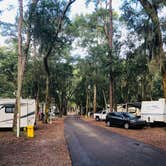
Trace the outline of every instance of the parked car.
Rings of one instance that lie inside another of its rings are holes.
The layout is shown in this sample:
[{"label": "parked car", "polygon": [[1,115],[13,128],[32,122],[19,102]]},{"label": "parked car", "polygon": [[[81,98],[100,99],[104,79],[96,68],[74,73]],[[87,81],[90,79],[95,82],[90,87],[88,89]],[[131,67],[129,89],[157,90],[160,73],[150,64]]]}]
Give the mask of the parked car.
[{"label": "parked car", "polygon": [[147,122],[138,118],[132,114],[127,112],[111,112],[107,114],[106,119],[105,121],[107,126],[120,126],[125,128],[126,129],[134,127],[137,128],[141,128],[145,127],[146,123]]},{"label": "parked car", "polygon": [[101,120],[105,120],[106,118],[106,116],[109,111],[108,109],[106,110],[99,111],[95,113],[94,114],[94,119],[97,121]]}]

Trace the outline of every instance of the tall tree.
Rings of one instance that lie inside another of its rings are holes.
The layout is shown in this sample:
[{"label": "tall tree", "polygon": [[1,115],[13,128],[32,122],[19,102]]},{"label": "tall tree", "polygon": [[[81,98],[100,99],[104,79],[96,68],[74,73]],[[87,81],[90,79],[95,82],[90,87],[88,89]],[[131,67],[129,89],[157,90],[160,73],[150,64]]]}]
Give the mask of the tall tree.
[{"label": "tall tree", "polygon": [[[16,103],[16,109],[14,119],[14,123],[13,127],[15,128],[16,126],[16,119],[17,121],[18,119],[17,132],[17,137],[19,137],[20,123],[21,104],[21,91],[22,87],[23,71],[23,67],[24,63],[25,63],[23,59],[24,59],[22,49],[22,32],[23,16],[23,1],[21,0],[19,0],[19,14],[18,31],[18,70],[17,74],[18,72],[17,79],[17,86]],[[17,119],[16,118],[17,115]]]},{"label": "tall tree", "polygon": [[[109,15],[110,16],[106,15],[102,18],[104,23],[104,27],[105,35],[107,39],[109,48],[109,63],[110,67],[109,76],[110,81],[109,88],[109,99],[110,107],[110,111],[113,111],[114,104],[113,103],[114,101],[113,96],[114,98],[113,92],[114,94],[114,78],[113,74],[114,76],[112,69],[113,71],[113,19],[112,4],[112,0],[106,0],[102,1],[98,0],[100,1],[94,1],[96,6],[96,10],[97,8],[101,8],[100,5],[103,6],[101,5],[105,4],[105,9],[108,10]],[[87,0],[88,3],[91,0]]]},{"label": "tall tree", "polygon": [[[46,75],[46,88],[45,93],[46,91],[45,101],[46,105],[45,106],[45,114],[46,114],[45,118],[45,122],[47,122],[48,118],[48,113],[51,99],[50,98],[49,88],[50,84],[50,72],[49,65],[48,61],[50,56],[53,55],[53,51],[54,51],[60,47],[63,47],[63,44],[67,41],[64,34],[62,33],[65,26],[64,26],[67,22],[68,18],[67,17],[67,12],[69,11],[70,7],[75,1],[76,0],[62,1],[54,1],[50,0],[48,1],[41,1],[36,12],[36,19],[34,20],[35,24],[34,29],[34,37],[38,42],[40,46],[41,54],[45,55],[44,56],[43,58]],[[39,26],[40,24],[40,29],[38,28]]]},{"label": "tall tree", "polygon": [[[163,87],[160,79],[158,80],[155,79],[161,77],[158,75],[162,75],[162,69],[161,71],[163,65],[162,60],[157,52],[158,48],[158,44],[156,44],[157,40],[162,37],[162,42],[166,43],[165,42],[164,38],[165,34],[165,31],[164,26],[166,17],[162,14],[162,12],[164,8],[164,1],[147,1],[143,3],[149,3],[155,8],[158,19],[159,22],[153,23],[152,19],[151,18],[147,13],[145,9],[141,5],[140,1],[129,0],[125,0],[123,4],[122,10],[123,10],[122,18],[125,20],[125,24],[127,25],[128,36],[125,41],[125,48],[129,48],[124,51],[129,55],[130,53],[130,55],[134,53],[136,58],[135,60],[138,60],[139,65],[143,67],[138,70],[137,68],[136,72],[140,78],[137,80],[142,80],[141,84],[138,85],[142,85],[142,89],[138,94],[142,91],[142,97],[138,100],[148,100],[157,99],[155,94],[156,94],[154,87],[158,84],[158,86],[160,85],[158,96],[159,98],[163,97],[163,92],[165,91],[162,92]],[[158,38],[156,34],[156,27],[160,28],[161,33],[162,31],[162,35]],[[142,69],[142,73],[138,74]],[[130,58],[132,56],[126,56]],[[156,84],[156,80],[159,83]],[[150,8],[147,10],[151,10]],[[142,63],[145,62],[145,64]],[[144,65],[147,64],[146,66]]]},{"label": "tall tree", "polygon": [[[33,6],[39,1],[37,0],[33,0],[33,1],[30,6],[31,7],[30,11],[29,20],[27,23],[28,24],[27,29],[27,33],[25,45],[24,47],[23,44],[22,30],[23,24],[23,0],[19,0],[19,12],[18,29],[18,64],[17,81],[17,86],[16,103],[16,110],[14,114],[13,127],[15,131],[16,127],[17,122],[18,124],[18,128],[17,131],[19,131],[20,124],[20,118],[21,104],[22,88],[22,84],[24,75],[25,67],[27,61],[29,48],[31,39],[31,24],[30,20],[34,11],[35,7]],[[19,137],[19,132],[17,133],[17,137]],[[18,122],[17,121],[17,114],[18,116]]]},{"label": "tall tree", "polygon": [[109,0],[109,18],[110,22],[109,35],[109,40],[110,56],[110,86],[109,91],[110,91],[109,95],[110,101],[110,112],[114,111],[113,110],[113,92],[114,86],[113,88],[114,80],[112,70],[112,58],[113,44],[112,46],[113,40],[112,42],[113,38],[113,29],[112,14],[112,0]]},{"label": "tall tree", "polygon": [[139,0],[147,14],[150,18],[153,24],[154,40],[155,46],[154,53],[154,57],[152,58],[155,58],[156,62],[160,65],[163,79],[164,95],[165,99],[166,97],[166,58],[163,47],[163,42],[161,28],[160,20],[159,18],[158,11],[161,5],[166,5],[166,4],[165,0],[150,1],[148,0]]},{"label": "tall tree", "polygon": [[[118,67],[116,60],[118,59],[119,53],[118,41],[116,35],[119,37],[119,33],[117,29],[118,28],[114,28],[115,33],[114,38],[114,46],[117,46],[116,52],[110,49],[109,45],[110,31],[110,27],[108,3],[107,2],[106,8],[100,8],[98,7],[92,14],[84,16],[80,16],[76,17],[75,24],[76,27],[77,25],[77,35],[79,36],[77,40],[78,40],[82,47],[86,48],[88,52],[89,59],[89,62],[91,58],[90,76],[91,75],[93,85],[91,85],[91,87],[95,87],[95,83],[96,84],[97,90],[97,96],[99,93],[100,95],[100,96],[95,97],[95,90],[96,88],[94,88],[94,105],[97,104],[95,104],[95,100],[99,101],[97,98],[99,97],[101,100],[101,95],[103,96],[103,88],[107,95],[108,93],[109,85],[105,86],[102,87],[101,93],[99,88],[100,86],[99,81],[100,83],[99,79],[101,79],[101,72],[107,81],[108,75],[112,74],[111,75],[112,80],[111,82],[115,83],[115,79],[117,72]],[[114,17],[115,23],[117,19],[118,21],[118,16],[114,11]],[[108,89],[107,90],[104,88],[108,87]],[[100,75],[100,78],[97,77]],[[83,81],[85,80],[87,79],[83,79]],[[111,46],[112,48],[112,43]],[[112,53],[111,55],[109,54]],[[95,111],[95,106],[94,109]]]}]

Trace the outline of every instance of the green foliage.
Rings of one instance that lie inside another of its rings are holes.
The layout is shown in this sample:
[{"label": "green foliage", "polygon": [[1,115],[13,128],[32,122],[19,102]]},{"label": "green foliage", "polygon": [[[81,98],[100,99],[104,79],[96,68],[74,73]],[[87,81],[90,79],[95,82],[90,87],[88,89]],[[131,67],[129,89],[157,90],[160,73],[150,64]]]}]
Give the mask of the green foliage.
[{"label": "green foliage", "polygon": [[38,57],[32,57],[30,58],[26,67],[25,78],[24,78],[22,94],[23,94],[23,98],[36,98],[38,92],[39,90],[39,100],[43,102],[45,98],[44,94],[45,90],[45,78],[46,80],[45,72],[43,66],[43,62],[41,57],[37,56]]},{"label": "green foliage", "polygon": [[157,101],[159,97],[163,98],[164,96],[163,92],[162,79],[161,75],[159,72],[155,74],[152,81],[152,94],[154,101],[156,99]]},{"label": "green foliage", "polygon": [[[156,46],[157,46],[155,34],[156,30],[156,25],[153,24],[152,21],[146,12],[141,5],[139,0],[125,0],[121,9],[123,11],[122,18],[124,20],[128,27],[128,29],[131,33],[136,32],[138,37],[140,41],[143,40],[144,46],[143,44],[143,49],[149,52],[146,54],[150,57],[148,58],[151,59],[156,58]],[[160,15],[162,10],[160,9],[164,9],[165,3],[164,1],[160,0],[150,1],[150,4],[155,8],[157,15]],[[159,17],[160,25],[163,32],[163,37],[165,37],[165,32],[164,28],[165,22],[166,17],[162,16],[164,17]],[[164,39],[163,42],[165,42]]]},{"label": "green foliage", "polygon": [[58,35],[59,31],[59,23],[61,16],[66,4],[65,1],[55,1],[49,0],[47,1],[39,1],[39,3],[37,5],[36,10],[32,19],[32,25],[33,23],[32,30],[33,36],[35,40],[36,40],[40,47],[41,52],[43,53],[47,52],[49,47],[51,46],[52,48],[55,44],[57,48],[58,47],[57,44],[61,44],[61,47],[64,43],[66,44],[71,42],[68,39],[69,36],[65,35],[64,31],[69,23],[70,23],[70,21],[67,16],[64,17],[63,26],[63,27],[61,30],[61,35]]},{"label": "green foliage", "polygon": [[[72,23],[66,15],[61,32],[57,35],[58,22],[59,18],[65,5],[65,1],[50,1],[39,1],[36,9],[34,15],[30,18],[30,7],[25,16],[24,32],[26,32],[27,24],[31,21],[32,29],[32,35],[33,41],[37,48],[37,55],[28,58],[22,92],[24,98],[35,98],[38,92],[40,102],[45,100],[45,86],[46,75],[43,64],[43,56],[47,52],[49,47],[53,47],[48,62],[50,73],[50,95],[52,100],[60,110],[65,109],[69,101],[85,108],[86,102],[86,92],[89,85],[90,89],[91,106],[92,106],[93,92],[93,85],[97,85],[97,107],[101,108],[105,107],[104,98],[105,93],[107,102],[109,101],[109,75],[111,70],[114,81],[114,96],[117,103],[157,99],[163,96],[162,90],[162,81],[158,66],[152,60],[149,64],[149,59],[153,58],[153,50],[154,46],[153,39],[153,27],[152,23],[142,8],[137,0],[125,0],[122,10],[124,15],[120,19],[117,13],[113,12],[114,32],[114,47],[111,58],[111,68],[110,63],[109,49],[105,27],[109,27],[108,18],[109,12],[107,9],[99,8],[91,14],[77,16]],[[16,89],[17,55],[15,51],[16,41],[12,49],[4,48],[0,48],[0,97],[14,97],[13,93]],[[87,49],[88,56],[82,59],[80,58],[71,57],[70,53],[71,47],[71,42],[76,39],[78,45]],[[129,34],[124,41],[119,40],[123,34],[120,27],[125,24],[127,25]],[[165,18],[161,18],[163,34],[165,36]],[[4,29],[7,33],[10,32],[9,27],[4,24]],[[122,46],[125,46],[124,52],[123,56],[120,56]],[[163,0],[156,9],[162,8]]]},{"label": "green foliage", "polygon": [[[126,3],[126,8],[127,10],[122,19],[119,20],[120,24],[115,21],[118,17],[114,17],[114,46],[113,55],[111,61],[111,67],[112,75],[115,81],[114,84],[114,95],[116,103],[133,102],[138,101],[155,99],[159,98],[163,96],[162,91],[162,83],[159,77],[153,77],[154,73],[153,74],[149,72],[149,59],[151,55],[147,54],[146,49],[152,41],[151,36],[154,33],[148,28],[151,28],[151,23],[147,19],[145,12],[138,5],[138,10],[132,10],[130,3]],[[91,85],[91,103],[93,96],[93,92],[92,88],[95,83],[97,84],[97,100],[98,106],[104,107],[103,96],[103,90],[106,94],[106,97],[108,102],[109,82],[109,77],[108,79],[110,68],[109,49],[105,35],[103,18],[106,18],[108,14],[106,10],[100,9],[95,12],[91,14],[84,16],[78,16],[74,23],[75,27],[78,27],[76,34],[77,37],[79,37],[79,44],[82,46],[87,48],[89,56],[84,59],[79,61],[77,65],[80,81],[77,86],[77,92],[75,96],[76,103],[85,107],[86,97],[86,89],[88,85]],[[127,21],[130,33],[130,37],[129,35],[124,44],[129,46],[129,50],[125,50],[126,57],[120,57],[119,54],[121,51],[121,46],[124,45],[123,41],[118,41],[121,36],[118,26],[125,23],[123,21]],[[145,38],[145,43],[140,44],[134,43],[136,39],[142,41],[142,38]],[[131,36],[137,35],[137,33],[139,34],[137,39],[136,37],[132,38]],[[158,91],[154,89],[157,87]],[[138,18],[135,16],[139,16]]]},{"label": "green foliage", "polygon": [[17,57],[16,53],[8,48],[4,47],[2,48],[1,46],[0,51],[0,97],[13,97],[16,89],[16,80],[17,62]]},{"label": "green foliage", "polygon": [[74,90],[73,79],[73,71],[72,60],[69,56],[65,56],[64,58],[59,61],[53,57],[49,60],[51,74],[50,75],[50,94],[52,98],[53,100],[54,98],[54,102],[58,108],[60,110],[64,111],[63,109],[67,110],[66,109],[65,107],[66,107],[69,100],[71,100],[72,95]]}]

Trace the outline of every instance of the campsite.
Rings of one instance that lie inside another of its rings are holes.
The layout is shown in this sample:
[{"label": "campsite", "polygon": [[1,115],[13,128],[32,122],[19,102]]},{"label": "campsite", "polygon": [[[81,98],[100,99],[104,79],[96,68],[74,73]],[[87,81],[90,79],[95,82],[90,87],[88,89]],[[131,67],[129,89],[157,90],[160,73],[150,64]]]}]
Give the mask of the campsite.
[{"label": "campsite", "polygon": [[61,166],[65,165],[74,166],[121,166],[125,165],[140,166],[162,166],[166,166],[166,39],[166,0],[160,0],[67,0],[0,0],[0,117],[0,166]]}]

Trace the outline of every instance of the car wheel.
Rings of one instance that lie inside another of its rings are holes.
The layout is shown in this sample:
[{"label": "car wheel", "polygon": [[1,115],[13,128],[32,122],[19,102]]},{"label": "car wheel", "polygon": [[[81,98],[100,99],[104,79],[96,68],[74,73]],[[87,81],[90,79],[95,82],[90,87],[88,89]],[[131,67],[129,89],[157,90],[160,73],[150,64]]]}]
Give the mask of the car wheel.
[{"label": "car wheel", "polygon": [[106,124],[109,128],[111,125],[110,120],[109,122],[108,120]]},{"label": "car wheel", "polygon": [[129,129],[129,123],[125,123],[124,126],[125,129]]},{"label": "car wheel", "polygon": [[101,120],[100,119],[97,115],[96,120],[97,121]]}]

